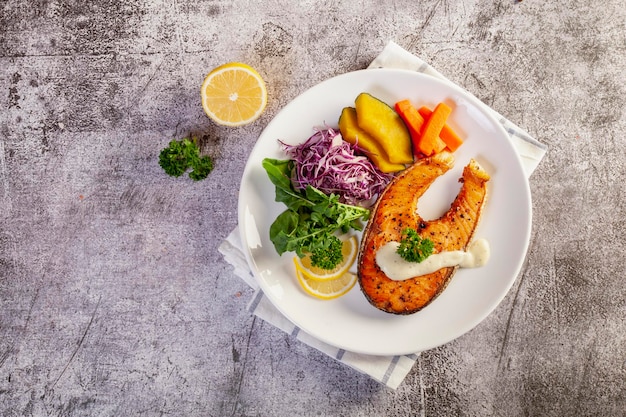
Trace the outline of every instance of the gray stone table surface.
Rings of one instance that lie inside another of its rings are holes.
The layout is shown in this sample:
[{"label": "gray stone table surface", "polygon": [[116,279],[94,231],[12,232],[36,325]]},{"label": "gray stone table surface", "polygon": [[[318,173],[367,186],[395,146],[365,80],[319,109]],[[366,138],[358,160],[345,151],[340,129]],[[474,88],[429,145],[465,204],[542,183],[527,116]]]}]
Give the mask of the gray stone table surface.
[{"label": "gray stone table surface", "polygon": [[[1,0],[0,5],[0,416],[307,416],[311,415],[364,416],[513,416],[626,415],[626,237],[625,98],[626,14],[623,0],[512,1],[399,0],[387,2],[312,0],[305,1],[69,0]],[[252,293],[216,249],[237,223],[238,186],[248,155],[260,132],[283,106],[306,89],[334,75],[365,68],[390,39],[419,56],[550,147],[531,179],[533,225],[528,257],[509,294],[492,314],[473,330],[446,345],[424,352],[398,390],[388,389],[261,321],[245,310]],[[198,86],[212,68],[228,61],[243,61],[258,69],[268,83],[269,103],[261,119],[237,130],[216,126],[202,113]],[[203,152],[214,156],[215,170],[202,182],[166,176],[158,165],[158,153],[170,140],[196,134]]]}]

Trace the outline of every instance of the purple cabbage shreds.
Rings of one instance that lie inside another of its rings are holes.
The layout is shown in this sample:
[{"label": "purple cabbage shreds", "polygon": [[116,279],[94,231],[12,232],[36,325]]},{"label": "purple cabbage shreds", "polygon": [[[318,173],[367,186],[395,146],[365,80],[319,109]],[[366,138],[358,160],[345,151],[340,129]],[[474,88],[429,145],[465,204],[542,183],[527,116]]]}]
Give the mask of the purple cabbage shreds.
[{"label": "purple cabbage shreds", "polygon": [[305,142],[299,145],[290,145],[280,142],[291,159],[295,161],[295,170],[292,181],[296,189],[305,189],[308,184],[327,194],[333,193],[339,196],[341,202],[353,205],[369,206],[374,203],[375,199],[384,189],[394,175],[382,173],[366,156],[358,154],[360,148],[343,140],[341,134],[331,128],[319,129]]}]

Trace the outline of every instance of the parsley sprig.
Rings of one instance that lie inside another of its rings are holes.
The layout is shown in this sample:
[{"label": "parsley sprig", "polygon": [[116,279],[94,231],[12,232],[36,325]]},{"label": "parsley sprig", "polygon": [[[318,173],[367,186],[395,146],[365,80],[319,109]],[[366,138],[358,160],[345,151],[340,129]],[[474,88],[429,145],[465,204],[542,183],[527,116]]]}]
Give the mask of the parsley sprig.
[{"label": "parsley sprig", "polygon": [[178,177],[182,175],[190,168],[193,170],[188,174],[192,180],[197,181],[204,179],[213,169],[213,161],[209,155],[200,156],[200,152],[195,139],[185,138],[179,141],[177,140],[172,140],[167,147],[160,152],[159,159],[159,164],[167,174],[174,177]]},{"label": "parsley sprig", "polygon": [[337,236],[332,235],[325,239],[319,242],[319,246],[315,248],[311,254],[311,263],[312,265],[323,269],[330,270],[334,269],[343,259],[343,243]]},{"label": "parsley sprig", "polygon": [[402,258],[409,262],[421,262],[433,253],[434,245],[430,239],[421,237],[414,228],[405,228],[402,232],[402,237],[397,252]]}]

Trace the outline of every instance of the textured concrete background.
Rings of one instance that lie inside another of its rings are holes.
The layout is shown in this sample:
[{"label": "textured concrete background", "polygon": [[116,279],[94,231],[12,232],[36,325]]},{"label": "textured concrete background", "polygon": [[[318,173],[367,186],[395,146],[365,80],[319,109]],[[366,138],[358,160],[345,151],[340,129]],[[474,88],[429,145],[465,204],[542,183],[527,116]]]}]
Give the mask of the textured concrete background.
[{"label": "textured concrete background", "polygon": [[[584,1],[442,0],[374,2],[317,0],[302,1],[70,0],[1,0],[0,5],[0,416],[174,415],[187,416],[327,416],[626,415],[626,239],[625,98],[626,14],[623,0]],[[385,388],[249,315],[244,309],[251,293],[218,254],[217,247],[236,224],[238,184],[249,152],[260,132],[282,106],[307,88],[334,75],[364,68],[390,39],[417,54],[549,146],[549,152],[530,180],[534,213],[533,235],[526,265],[504,303],[477,328],[449,344],[424,353],[397,392]],[[216,127],[202,114],[198,88],[209,69],[235,59],[255,66],[267,79],[270,101],[263,118],[239,130]],[[216,169],[204,182],[168,178],[157,165],[158,153],[171,139],[198,134],[203,151],[215,157]]]}]

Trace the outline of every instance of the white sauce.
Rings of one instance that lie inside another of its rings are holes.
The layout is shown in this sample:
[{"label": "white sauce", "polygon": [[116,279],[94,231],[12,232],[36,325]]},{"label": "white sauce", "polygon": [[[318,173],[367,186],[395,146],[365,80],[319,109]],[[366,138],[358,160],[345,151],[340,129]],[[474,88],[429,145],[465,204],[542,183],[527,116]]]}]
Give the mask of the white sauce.
[{"label": "white sauce", "polygon": [[490,250],[489,245],[486,239],[478,239],[470,244],[467,251],[445,251],[431,255],[422,262],[409,262],[403,259],[396,251],[399,246],[399,242],[388,242],[379,249],[376,254],[376,262],[381,269],[390,279],[398,281],[432,273],[442,268],[458,266],[465,268],[472,268],[482,266],[486,264],[490,256]]}]

